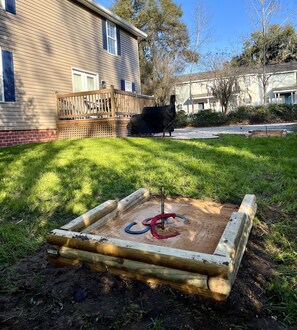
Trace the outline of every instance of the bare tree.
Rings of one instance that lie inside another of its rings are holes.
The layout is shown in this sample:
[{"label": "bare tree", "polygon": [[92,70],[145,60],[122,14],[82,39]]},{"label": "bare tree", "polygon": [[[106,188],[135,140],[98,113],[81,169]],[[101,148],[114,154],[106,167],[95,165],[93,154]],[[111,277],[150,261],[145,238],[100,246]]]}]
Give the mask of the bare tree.
[{"label": "bare tree", "polygon": [[225,114],[228,113],[230,104],[233,97],[240,93],[240,90],[238,82],[239,72],[239,68],[235,66],[226,58],[226,54],[222,53],[218,53],[213,55],[209,55],[208,64],[212,76],[209,80],[209,83],[207,85],[207,89],[211,91],[215,99],[221,103],[222,110]]},{"label": "bare tree", "polygon": [[212,33],[210,27],[211,16],[206,10],[204,5],[203,0],[197,0],[196,4],[195,13],[193,18],[195,23],[192,31],[190,31],[191,43],[190,48],[192,52],[188,58],[190,63],[189,68],[189,95],[190,103],[192,108],[192,112],[194,112],[194,106],[192,89],[193,81],[193,74],[195,70],[196,72],[197,65],[201,56],[202,47],[211,40]]},{"label": "bare tree", "polygon": [[175,78],[174,74],[178,71],[180,63],[178,57],[174,59],[167,54],[156,54],[154,60],[154,64],[155,68],[153,77],[154,87],[154,96],[157,104],[161,105],[166,103],[168,100],[168,95],[172,95],[172,90],[175,83]]},{"label": "bare tree", "polygon": [[267,35],[268,29],[271,24],[271,21],[275,14],[280,11],[280,0],[248,0],[252,8],[252,12],[255,14],[252,19],[257,29],[257,30],[261,31],[262,37],[262,55],[261,62],[262,60],[261,66],[262,76],[260,77],[263,93],[263,104],[267,103],[266,95],[267,93],[267,88],[271,75],[267,74],[267,43],[268,45]]}]

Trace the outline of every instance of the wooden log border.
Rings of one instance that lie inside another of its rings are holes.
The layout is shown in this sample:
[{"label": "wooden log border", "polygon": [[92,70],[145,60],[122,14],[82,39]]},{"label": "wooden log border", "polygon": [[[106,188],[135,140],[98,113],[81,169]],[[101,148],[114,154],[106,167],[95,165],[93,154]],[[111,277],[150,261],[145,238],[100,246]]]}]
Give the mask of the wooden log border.
[{"label": "wooden log border", "polygon": [[104,265],[107,269],[110,267],[115,268],[119,270],[129,271],[133,273],[137,273],[144,276],[157,277],[157,278],[172,281],[179,283],[190,285],[201,288],[208,289],[207,279],[208,281],[207,275],[203,275],[199,274],[156,265],[152,264],[148,264],[143,262],[135,261],[123,258],[113,257],[91,252],[79,250],[66,247],[61,247],[59,253],[60,251],[60,256],[68,259],[77,260],[77,259],[85,262],[99,264]]},{"label": "wooden log border", "polygon": [[116,200],[110,200],[103,203],[82,215],[69,222],[69,223],[61,227],[61,229],[65,230],[74,231],[81,231],[82,229],[87,227],[91,225],[99,219],[103,217],[107,214],[116,209],[118,204]]},{"label": "wooden log border", "polygon": [[142,261],[151,264],[199,273],[209,275],[227,277],[228,275],[229,259],[225,257],[183,250],[179,249],[134,242],[113,238],[96,235],[66,231],[57,229],[49,233],[47,237],[47,242],[56,246],[63,246],[84,251],[94,252],[108,256],[112,256],[137,261]]},{"label": "wooden log border", "polygon": [[287,133],[287,130],[283,129],[278,129],[280,130],[274,129],[270,129],[266,130],[265,129],[261,130],[254,130],[250,131],[247,135],[249,137],[286,137]]},{"label": "wooden log border", "polygon": [[82,232],[89,233],[97,229],[102,226],[109,221],[117,217],[119,213],[123,212],[136,205],[142,203],[147,200],[150,196],[150,191],[146,188],[141,188],[136,191],[118,202],[119,201],[114,200],[110,200],[103,203],[92,209],[80,216],[71,221],[67,224],[61,227],[60,229],[78,232]]},{"label": "wooden log border", "polygon": [[257,208],[255,195],[245,195],[237,213],[233,212],[220,240],[213,254],[208,254],[135,242],[96,235],[90,233],[128,209],[144,202],[149,198],[149,191],[145,188],[141,188],[120,201],[108,201],[72,221],[66,225],[49,233],[46,240],[50,245],[48,249],[48,261],[56,265],[76,266],[82,263],[87,264],[93,271],[109,271],[117,275],[123,275],[144,281],[160,284],[170,285],[176,289],[191,293],[195,293],[218,300],[223,300],[228,297],[235,279],[245,250],[252,224]]}]

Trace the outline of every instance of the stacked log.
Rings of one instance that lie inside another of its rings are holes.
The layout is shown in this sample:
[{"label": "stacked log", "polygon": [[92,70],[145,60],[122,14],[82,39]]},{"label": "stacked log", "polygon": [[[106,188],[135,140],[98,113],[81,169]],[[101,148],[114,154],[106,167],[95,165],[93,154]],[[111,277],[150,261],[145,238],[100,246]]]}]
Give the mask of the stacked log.
[{"label": "stacked log", "polygon": [[246,195],[238,211],[233,213],[218,244],[214,254],[208,254],[124,240],[91,234],[95,230],[102,226],[109,221],[116,218],[119,214],[149,199],[149,190],[142,188],[120,201],[109,200],[70,222],[66,225],[49,233],[47,239],[49,246],[47,250],[49,262],[58,265],[75,266],[82,263],[86,264],[94,271],[107,271],[119,275],[123,275],[147,282],[159,284],[168,284],[177,289],[187,292],[194,293],[220,300],[226,299],[229,295],[239,267],[247,242],[256,210],[255,195]]},{"label": "stacked log", "polygon": [[249,131],[248,135],[246,136],[251,137],[286,137],[287,133],[287,130],[279,129],[266,129],[268,130],[262,129],[264,130],[255,130]]}]

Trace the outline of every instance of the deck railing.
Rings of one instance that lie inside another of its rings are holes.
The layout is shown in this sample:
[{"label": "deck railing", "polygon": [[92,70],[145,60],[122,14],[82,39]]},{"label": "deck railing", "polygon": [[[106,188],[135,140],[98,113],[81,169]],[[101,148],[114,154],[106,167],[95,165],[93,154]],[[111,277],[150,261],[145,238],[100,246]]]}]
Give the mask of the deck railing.
[{"label": "deck railing", "polygon": [[153,106],[155,101],[154,97],[141,95],[137,95],[136,93],[131,93],[118,90],[117,91],[112,85],[111,88],[102,90],[72,93],[56,93],[57,118],[58,120],[71,119],[75,120],[88,119],[101,119],[123,117],[130,117],[134,114],[139,114],[144,106]]}]

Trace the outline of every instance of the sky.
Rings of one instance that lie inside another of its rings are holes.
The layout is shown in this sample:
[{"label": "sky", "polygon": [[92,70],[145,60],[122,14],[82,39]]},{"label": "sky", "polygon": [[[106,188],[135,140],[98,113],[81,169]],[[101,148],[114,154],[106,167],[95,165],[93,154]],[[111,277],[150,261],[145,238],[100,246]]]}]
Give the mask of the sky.
[{"label": "sky", "polygon": [[[255,29],[255,25],[252,20],[251,13],[250,0],[202,0],[204,11],[211,17],[208,25],[211,32],[211,41],[210,41],[203,45],[204,52],[212,51],[213,52],[224,52],[232,56],[238,54],[242,49],[243,40],[247,38]],[[275,18],[274,23],[283,23],[284,17],[288,18],[284,23],[292,23],[296,29],[297,16],[293,17],[292,13],[297,13],[297,0],[280,0],[282,6],[286,3],[286,5]],[[182,7],[184,13],[182,19],[187,26],[189,31],[193,30],[193,25],[195,21],[195,10],[197,6],[197,0],[173,0],[174,2]],[[108,8],[109,8],[114,1],[108,0],[96,0],[96,2]]]}]

